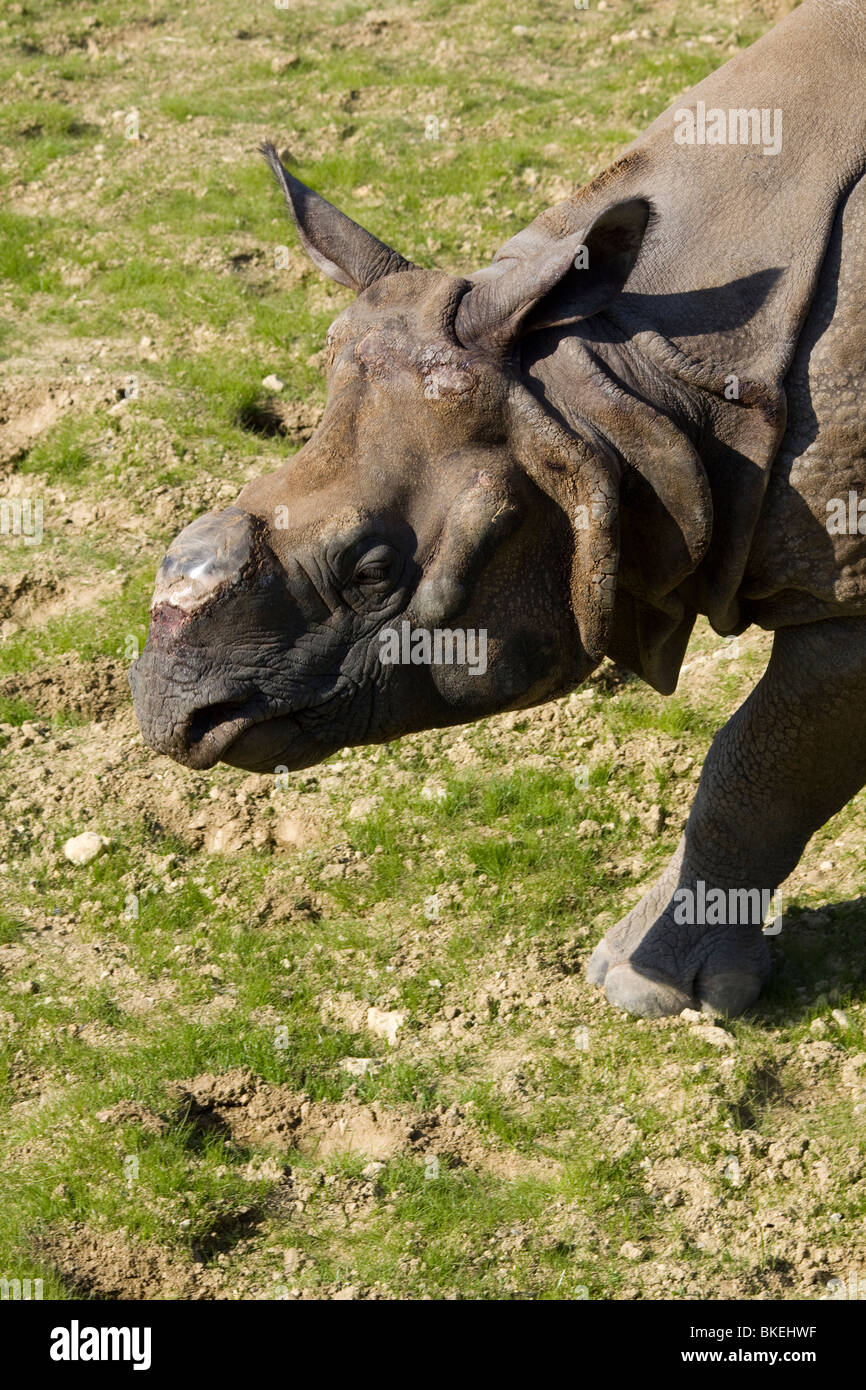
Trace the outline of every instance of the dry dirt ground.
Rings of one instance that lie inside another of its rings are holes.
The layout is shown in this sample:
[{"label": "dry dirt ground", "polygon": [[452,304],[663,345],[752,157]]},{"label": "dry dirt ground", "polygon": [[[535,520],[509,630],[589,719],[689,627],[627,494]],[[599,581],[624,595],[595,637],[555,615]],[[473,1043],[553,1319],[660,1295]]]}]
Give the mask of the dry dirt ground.
[{"label": "dry dirt ground", "polygon": [[[710,737],[761,675],[770,638],[751,631],[734,646],[698,630],[676,695],[666,702],[608,666],[584,690],[539,710],[339,756],[284,783],[227,770],[194,775],[146,751],[130,709],[125,671],[143,638],[153,573],[170,536],[305,440],[321,415],[323,330],[346,299],[304,263],[252,152],[258,139],[283,132],[298,171],[418,261],[478,265],[519,225],[597,170],[663,105],[789,7],[610,3],[577,20],[567,7],[485,3],[259,8],[220,1],[202,13],[149,4],[9,6],[0,22],[8,106],[2,128],[5,327],[0,342],[0,499],[42,505],[42,535],[0,537],[0,1030],[4,1107],[0,1276],[43,1278],[46,1297],[143,1298],[832,1298],[866,1291],[865,805],[861,795],[815,838],[788,884],[773,986],[748,1019],[639,1022],[615,1015],[582,975],[592,945],[649,884],[678,839]],[[104,836],[103,852],[74,867],[62,847],[85,829]],[[261,387],[274,371],[288,384],[280,394]]]}]

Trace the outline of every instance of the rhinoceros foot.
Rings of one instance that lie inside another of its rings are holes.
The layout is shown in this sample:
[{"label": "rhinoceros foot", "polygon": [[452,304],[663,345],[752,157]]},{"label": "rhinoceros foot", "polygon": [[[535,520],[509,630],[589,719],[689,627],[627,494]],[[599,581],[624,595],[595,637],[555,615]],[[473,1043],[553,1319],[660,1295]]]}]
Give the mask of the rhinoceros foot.
[{"label": "rhinoceros foot", "polygon": [[687,885],[692,877],[685,869],[683,841],[665,871],[640,902],[612,928],[596,948],[587,966],[588,980],[604,987],[609,1003],[633,1015],[651,1018],[680,1013],[685,1007],[730,1016],[741,1014],[756,1001],[770,972],[769,948],[758,923],[721,925],[683,924],[675,919],[672,903],[674,891]]}]

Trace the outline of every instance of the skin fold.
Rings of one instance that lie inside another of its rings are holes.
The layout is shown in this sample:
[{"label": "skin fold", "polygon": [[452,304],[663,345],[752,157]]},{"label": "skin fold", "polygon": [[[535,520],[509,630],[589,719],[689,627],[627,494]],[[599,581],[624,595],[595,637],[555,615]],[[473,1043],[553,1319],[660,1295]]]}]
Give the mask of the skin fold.
[{"label": "skin fold", "polygon": [[[609,169],[505,243],[489,267],[462,277],[415,266],[291,176],[271,146],[263,147],[306,250],[321,271],[357,292],[328,332],[326,414],[309,442],[273,474],[250,483],[228,509],[194,520],[170,547],[157,578],[147,646],[130,673],[136,712],[148,744],[194,769],[224,762],[264,774],[310,766],[337,750],[539,704],[574,689],[608,655],[664,693],[672,692],[698,614],[729,635],[755,623],[775,633],[771,662],[758,686],[712,743],[680,847],[658,882],[596,948],[588,972],[618,1008],[649,1017],[697,1006],[733,1015],[755,1003],[769,968],[760,915],[742,913],[743,893],[765,901],[795,866],[809,837],[866,783],[866,536],[859,531],[857,501],[866,494],[866,0],[807,0],[787,19],[666,111]],[[382,660],[383,635],[406,624],[410,633],[484,635],[485,662]],[[684,142],[685,113],[703,113],[739,138]],[[828,525],[841,505],[854,525]]]}]

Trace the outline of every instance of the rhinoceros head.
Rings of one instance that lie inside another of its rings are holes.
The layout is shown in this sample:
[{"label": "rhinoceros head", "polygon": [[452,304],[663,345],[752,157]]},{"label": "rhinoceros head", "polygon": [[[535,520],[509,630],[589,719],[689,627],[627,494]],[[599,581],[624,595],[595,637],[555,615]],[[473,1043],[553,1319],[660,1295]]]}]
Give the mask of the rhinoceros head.
[{"label": "rhinoceros head", "polygon": [[273,474],[245,486],[232,507],[198,518],[173,541],[158,575],[146,648],[130,674],[135,706],[147,743],[190,766],[203,769],[221,760],[254,771],[308,767],[343,746],[385,741],[408,732],[469,721],[492,712],[537,703],[576,686],[601,659],[611,618],[617,561],[618,456],[589,423],[563,421],[521,378],[518,359],[522,336],[532,328],[584,318],[618,293],[637,254],[647,217],[646,204],[634,199],[604,212],[589,228],[541,250],[519,245],[489,270],[466,279],[412,265],[291,176],[265,146],[308,254],[324,273],[357,291],[357,299],[334,321],[327,338],[328,399],[322,422],[305,446]]}]

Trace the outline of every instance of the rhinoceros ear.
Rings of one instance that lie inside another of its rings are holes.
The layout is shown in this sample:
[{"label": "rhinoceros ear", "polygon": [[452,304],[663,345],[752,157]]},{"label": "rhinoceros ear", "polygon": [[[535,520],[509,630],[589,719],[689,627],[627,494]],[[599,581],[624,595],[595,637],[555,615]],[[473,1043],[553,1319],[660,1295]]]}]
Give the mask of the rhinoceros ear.
[{"label": "rhinoceros ear", "polygon": [[332,279],[359,292],[388,275],[414,268],[412,264],[302,183],[284,168],[273,144],[265,142],[260,149],[280,184],[304,249],[319,269]]},{"label": "rhinoceros ear", "polygon": [[599,312],[620,293],[638,257],[650,211],[649,203],[639,197],[615,204],[597,216],[589,226],[560,238],[553,238],[532,225],[504,245],[489,268],[472,277],[474,284],[460,302],[455,325],[456,336],[464,345],[479,344],[498,351],[506,348],[524,333],[544,327],[570,323]]}]

